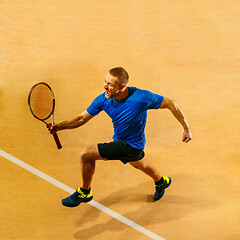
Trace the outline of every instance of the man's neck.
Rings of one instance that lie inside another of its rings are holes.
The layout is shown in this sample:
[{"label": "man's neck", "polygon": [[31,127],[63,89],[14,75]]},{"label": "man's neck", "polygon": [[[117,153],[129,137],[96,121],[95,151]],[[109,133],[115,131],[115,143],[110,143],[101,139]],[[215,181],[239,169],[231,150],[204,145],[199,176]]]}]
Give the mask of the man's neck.
[{"label": "man's neck", "polygon": [[113,98],[118,101],[122,101],[126,99],[128,96],[128,90],[129,92],[128,88],[127,86],[124,90],[119,92],[119,94],[117,94],[117,96]]}]

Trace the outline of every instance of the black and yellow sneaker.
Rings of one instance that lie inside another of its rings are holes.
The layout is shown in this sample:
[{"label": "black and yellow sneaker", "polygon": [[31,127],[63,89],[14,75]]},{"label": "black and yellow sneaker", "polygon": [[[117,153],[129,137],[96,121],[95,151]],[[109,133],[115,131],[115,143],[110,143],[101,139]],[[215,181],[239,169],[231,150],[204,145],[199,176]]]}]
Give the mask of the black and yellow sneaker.
[{"label": "black and yellow sneaker", "polygon": [[90,187],[89,192],[88,194],[84,194],[84,192],[80,189],[82,188],[77,188],[77,189],[73,194],[68,197],[64,199],[62,199],[62,204],[67,207],[75,207],[79,205],[79,204],[83,202],[85,203],[91,201],[93,198],[93,196],[91,188]]},{"label": "black and yellow sneaker", "polygon": [[166,177],[164,175],[160,181],[164,182],[163,183],[158,185],[158,184],[155,183],[155,187],[156,191],[153,197],[153,200],[156,201],[160,199],[164,195],[165,191],[165,189],[169,187],[171,183],[171,179],[170,177]]}]

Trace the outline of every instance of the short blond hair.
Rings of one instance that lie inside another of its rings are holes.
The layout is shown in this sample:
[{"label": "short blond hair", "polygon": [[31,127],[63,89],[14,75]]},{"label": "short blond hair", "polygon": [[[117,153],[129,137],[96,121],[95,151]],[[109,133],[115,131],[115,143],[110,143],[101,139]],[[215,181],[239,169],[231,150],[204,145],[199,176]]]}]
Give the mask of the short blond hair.
[{"label": "short blond hair", "polygon": [[120,82],[120,84],[125,84],[126,86],[129,80],[129,76],[127,72],[124,68],[120,67],[116,67],[111,69],[110,68],[109,72],[112,76],[117,77]]}]

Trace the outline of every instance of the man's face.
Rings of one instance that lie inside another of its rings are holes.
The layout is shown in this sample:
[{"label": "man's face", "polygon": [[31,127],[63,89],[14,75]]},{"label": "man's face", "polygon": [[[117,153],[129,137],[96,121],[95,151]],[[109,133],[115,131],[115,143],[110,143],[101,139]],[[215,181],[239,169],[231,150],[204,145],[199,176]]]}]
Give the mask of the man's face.
[{"label": "man's face", "polygon": [[105,97],[107,98],[107,99],[116,97],[118,94],[120,90],[121,86],[121,84],[119,82],[118,78],[113,76],[109,73],[108,73],[104,80]]}]

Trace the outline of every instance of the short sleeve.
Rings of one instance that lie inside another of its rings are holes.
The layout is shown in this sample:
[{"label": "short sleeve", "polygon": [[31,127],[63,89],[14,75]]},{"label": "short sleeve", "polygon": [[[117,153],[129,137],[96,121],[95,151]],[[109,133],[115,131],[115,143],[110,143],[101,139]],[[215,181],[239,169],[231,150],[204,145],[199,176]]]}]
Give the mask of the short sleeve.
[{"label": "short sleeve", "polygon": [[162,102],[164,98],[163,96],[156,94],[146,90],[143,90],[144,97],[144,101],[145,100],[147,105],[146,106],[147,109],[158,109],[161,105]]},{"label": "short sleeve", "polygon": [[94,99],[90,106],[86,109],[89,114],[92,115],[96,115],[103,110],[103,94],[100,95]]}]

